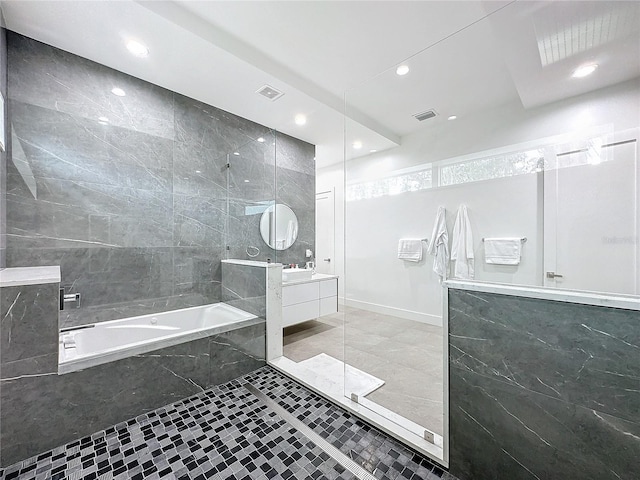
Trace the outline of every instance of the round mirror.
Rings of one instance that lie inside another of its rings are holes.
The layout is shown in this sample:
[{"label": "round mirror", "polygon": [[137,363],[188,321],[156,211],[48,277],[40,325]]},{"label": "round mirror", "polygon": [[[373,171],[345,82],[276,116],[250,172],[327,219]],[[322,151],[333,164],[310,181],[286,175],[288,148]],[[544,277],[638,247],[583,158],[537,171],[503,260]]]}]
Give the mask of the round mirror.
[{"label": "round mirror", "polygon": [[291,208],[283,204],[276,204],[270,206],[263,212],[260,223],[260,232],[263,239],[268,246],[276,250],[284,250],[292,246],[298,236],[298,223],[296,215]]}]

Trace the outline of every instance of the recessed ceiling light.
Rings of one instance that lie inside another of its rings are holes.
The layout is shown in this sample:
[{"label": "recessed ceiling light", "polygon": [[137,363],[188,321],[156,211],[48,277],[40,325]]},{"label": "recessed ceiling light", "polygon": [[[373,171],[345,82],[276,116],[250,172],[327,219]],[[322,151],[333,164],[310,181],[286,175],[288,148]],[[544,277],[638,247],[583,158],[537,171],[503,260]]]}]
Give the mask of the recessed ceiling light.
[{"label": "recessed ceiling light", "polygon": [[134,40],[131,40],[127,42],[126,46],[130,53],[135,56],[143,58],[148,56],[150,50],[146,46],[139,42]]},{"label": "recessed ceiling light", "polygon": [[585,77],[591,74],[598,68],[598,64],[587,64],[589,65],[584,65],[578,68],[573,72],[572,77],[576,78],[580,78]]},{"label": "recessed ceiling light", "polygon": [[98,118],[98,122],[103,125],[105,125],[109,124],[109,119],[106,117],[103,116]]},{"label": "recessed ceiling light", "polygon": [[296,124],[301,126],[306,124],[307,119],[305,115],[301,114],[299,114],[295,116],[295,122]]},{"label": "recessed ceiling light", "polygon": [[261,143],[265,142],[265,139],[262,137],[260,137],[256,140]]},{"label": "recessed ceiling light", "polygon": [[378,151],[376,149],[372,149],[371,148],[370,153],[374,153]]},{"label": "recessed ceiling light", "polygon": [[118,87],[114,87],[111,91],[114,95],[122,97],[126,95],[126,92],[122,89]]},{"label": "recessed ceiling light", "polygon": [[241,154],[238,152],[233,152],[233,155],[238,156]]},{"label": "recessed ceiling light", "polygon": [[406,65],[401,65],[397,67],[396,71],[397,75],[401,76],[406,75],[409,71],[409,67]]},{"label": "recessed ceiling light", "polygon": [[457,119],[457,116],[456,115],[452,115],[448,117],[448,120],[453,120]]},{"label": "recessed ceiling light", "polygon": [[361,141],[355,141],[353,144],[353,148],[356,149],[361,149],[362,147],[363,146]]}]

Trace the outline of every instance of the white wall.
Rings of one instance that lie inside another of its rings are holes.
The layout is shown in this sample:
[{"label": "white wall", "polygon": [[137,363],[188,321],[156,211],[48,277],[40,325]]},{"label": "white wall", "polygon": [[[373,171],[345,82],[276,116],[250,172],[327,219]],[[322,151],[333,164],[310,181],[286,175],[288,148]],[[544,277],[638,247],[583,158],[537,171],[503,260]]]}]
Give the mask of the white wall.
[{"label": "white wall", "polygon": [[[440,288],[428,259],[416,265],[408,265],[396,259],[397,240],[402,237],[430,237],[437,205],[446,206],[449,228],[453,226],[458,205],[465,202],[469,210],[476,248],[476,279],[481,280],[513,283],[540,284],[542,277],[542,205],[541,180],[535,174],[441,188],[346,203],[347,247],[346,277],[341,248],[344,243],[343,230],[344,170],[342,162],[317,171],[317,191],[334,187],[336,194],[336,273],[341,276],[341,294],[350,302],[361,307],[431,322],[440,314]],[[350,182],[382,177],[399,169],[570,133],[582,134],[591,131],[619,131],[638,127],[640,123],[640,81],[634,80],[597,92],[527,111],[517,104],[506,105],[474,118],[461,118],[453,122],[441,122],[402,139],[402,144],[396,148],[351,161],[347,165],[346,178]],[[528,236],[524,250],[522,264],[518,267],[491,267],[483,264],[481,241],[482,236]]]}]

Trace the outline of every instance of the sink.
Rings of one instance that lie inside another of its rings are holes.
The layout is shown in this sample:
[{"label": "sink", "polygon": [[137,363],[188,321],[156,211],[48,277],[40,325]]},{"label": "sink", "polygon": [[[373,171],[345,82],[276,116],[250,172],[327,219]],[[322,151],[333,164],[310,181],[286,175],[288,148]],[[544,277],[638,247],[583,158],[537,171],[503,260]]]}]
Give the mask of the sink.
[{"label": "sink", "polygon": [[283,282],[288,282],[301,280],[312,279],[313,270],[311,269],[290,268],[288,269],[283,269],[283,273],[282,278]]}]

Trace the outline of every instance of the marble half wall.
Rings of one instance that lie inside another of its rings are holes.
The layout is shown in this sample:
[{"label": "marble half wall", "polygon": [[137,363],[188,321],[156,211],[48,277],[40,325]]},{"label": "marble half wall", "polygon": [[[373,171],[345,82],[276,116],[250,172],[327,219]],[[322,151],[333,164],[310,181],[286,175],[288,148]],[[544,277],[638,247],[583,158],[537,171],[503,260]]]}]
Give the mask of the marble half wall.
[{"label": "marble half wall", "polygon": [[[304,263],[304,249],[314,248],[315,190],[314,146],[222,110],[12,32],[7,32],[8,58],[8,101],[12,150],[7,167],[7,266],[61,265],[63,286],[70,293],[81,293],[81,309],[66,309],[61,316],[61,326],[74,326],[118,318],[218,302],[222,299],[220,261],[225,258],[248,258],[247,248],[259,247],[259,259],[276,261],[276,255],[260,238],[258,226],[260,209],[275,201],[285,202],[295,211],[300,222],[300,236],[294,247],[278,255],[288,263]],[[119,97],[110,92],[116,85],[127,93]]]},{"label": "marble half wall", "polygon": [[485,479],[525,480],[581,478],[588,479],[612,478],[628,480],[637,479],[640,471],[640,311],[448,288],[449,336],[450,472],[463,480]]}]

